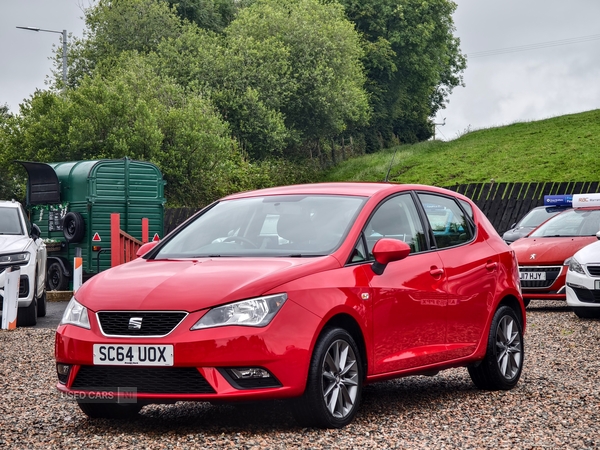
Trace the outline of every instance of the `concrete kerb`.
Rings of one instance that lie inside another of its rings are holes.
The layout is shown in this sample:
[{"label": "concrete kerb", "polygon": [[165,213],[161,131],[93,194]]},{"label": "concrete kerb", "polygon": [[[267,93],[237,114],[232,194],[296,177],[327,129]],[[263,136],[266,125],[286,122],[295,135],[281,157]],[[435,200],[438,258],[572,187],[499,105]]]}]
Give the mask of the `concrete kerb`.
[{"label": "concrete kerb", "polygon": [[47,291],[46,294],[46,298],[48,302],[56,302],[69,301],[73,295],[73,291]]}]

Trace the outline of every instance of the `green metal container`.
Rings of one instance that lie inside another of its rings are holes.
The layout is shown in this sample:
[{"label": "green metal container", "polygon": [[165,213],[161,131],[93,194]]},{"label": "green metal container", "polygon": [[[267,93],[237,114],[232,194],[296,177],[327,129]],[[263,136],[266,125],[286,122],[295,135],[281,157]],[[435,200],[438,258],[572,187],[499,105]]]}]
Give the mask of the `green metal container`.
[{"label": "green metal container", "polygon": [[[120,213],[120,228],[135,238],[142,240],[142,218],[149,218],[149,240],[163,238],[164,206],[164,182],[161,171],[152,163],[125,159],[45,163],[20,162],[29,173],[27,200],[31,221],[39,226],[48,248],[48,288],[62,290],[66,282],[59,277],[64,276],[70,281],[72,277],[72,266],[76,248],[81,248],[84,278],[88,277],[110,267],[110,213]],[[63,274],[55,273],[60,265]]]}]

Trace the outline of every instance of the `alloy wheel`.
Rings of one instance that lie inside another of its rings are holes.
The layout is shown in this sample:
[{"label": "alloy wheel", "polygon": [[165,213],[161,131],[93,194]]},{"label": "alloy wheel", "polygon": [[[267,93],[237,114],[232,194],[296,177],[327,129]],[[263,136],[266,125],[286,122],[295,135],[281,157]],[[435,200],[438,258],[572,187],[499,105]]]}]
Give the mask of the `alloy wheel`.
[{"label": "alloy wheel", "polygon": [[499,322],[496,333],[496,355],[499,370],[505,379],[509,380],[515,377],[519,371],[521,365],[522,353],[522,343],[518,325],[512,317],[505,315]]},{"label": "alloy wheel", "polygon": [[327,408],[332,415],[337,418],[343,418],[352,412],[357,398],[358,390],[358,381],[359,371],[356,356],[352,348],[349,343],[343,340],[336,340],[330,346],[323,361],[322,370],[322,380],[323,398]]}]

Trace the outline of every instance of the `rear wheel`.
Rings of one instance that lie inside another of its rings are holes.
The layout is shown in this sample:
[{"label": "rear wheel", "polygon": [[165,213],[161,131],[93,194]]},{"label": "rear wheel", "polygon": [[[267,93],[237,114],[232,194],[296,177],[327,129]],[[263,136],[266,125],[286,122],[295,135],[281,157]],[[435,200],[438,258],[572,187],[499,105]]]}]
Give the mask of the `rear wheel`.
[{"label": "rear wheel", "polygon": [[468,368],[469,375],[476,386],[481,389],[490,390],[508,390],[516,385],[521,375],[524,357],[524,349],[522,333],[522,326],[514,310],[507,306],[501,306],[496,312],[493,318],[488,338],[486,355],[479,365]]},{"label": "rear wheel", "polygon": [[340,428],[351,422],[355,415],[361,398],[363,377],[363,368],[359,351],[357,346],[350,334],[341,328],[332,328],[323,332],[316,345],[311,361],[305,394],[293,402],[293,414],[298,423],[303,426],[312,426],[322,428]]},{"label": "rear wheel", "polygon": [[136,403],[125,404],[113,403],[87,403],[78,401],[78,406],[88,417],[93,418],[121,419],[125,419],[133,417],[137,415],[141,409],[143,405]]},{"label": "rear wheel", "polygon": [[34,295],[32,300],[29,306],[25,307],[19,307],[17,311],[17,326],[20,327],[35,326],[37,323],[37,316],[38,318],[37,309],[37,300]]},{"label": "rear wheel", "polygon": [[574,307],[576,308],[572,308],[575,314],[580,318],[585,319],[589,319],[600,318],[600,308],[588,307],[584,307],[580,308],[578,307]]}]

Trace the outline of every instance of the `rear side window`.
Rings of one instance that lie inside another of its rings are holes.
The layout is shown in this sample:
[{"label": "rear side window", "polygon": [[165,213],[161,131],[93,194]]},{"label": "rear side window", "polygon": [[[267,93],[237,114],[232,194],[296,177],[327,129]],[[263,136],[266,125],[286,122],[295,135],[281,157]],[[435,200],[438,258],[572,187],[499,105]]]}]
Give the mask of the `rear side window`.
[{"label": "rear side window", "polygon": [[417,195],[421,201],[435,239],[436,248],[441,249],[463,244],[471,240],[473,236],[469,222],[463,211],[454,199],[433,194],[427,194],[421,193]]}]

